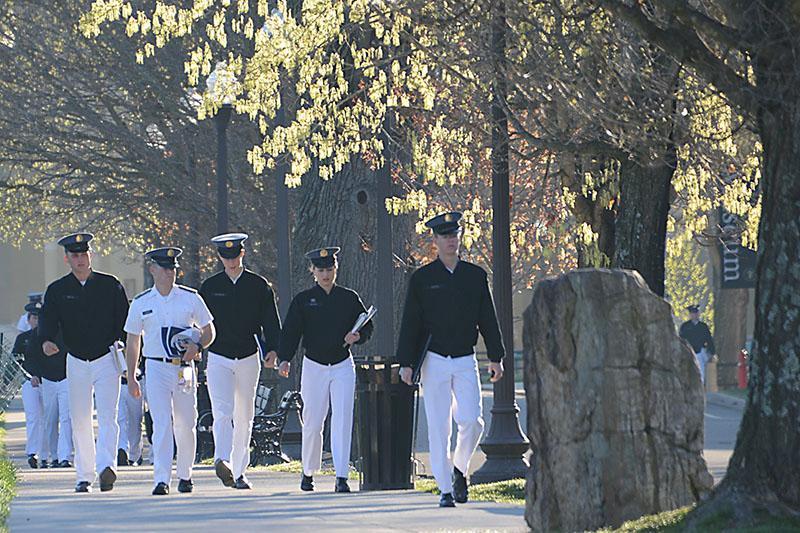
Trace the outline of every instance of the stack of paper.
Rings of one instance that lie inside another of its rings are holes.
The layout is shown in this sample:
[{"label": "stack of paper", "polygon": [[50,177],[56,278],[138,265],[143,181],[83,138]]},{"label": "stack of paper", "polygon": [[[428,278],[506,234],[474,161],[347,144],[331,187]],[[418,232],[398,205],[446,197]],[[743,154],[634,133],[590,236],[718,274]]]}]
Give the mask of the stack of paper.
[{"label": "stack of paper", "polygon": [[[362,312],[358,317],[356,321],[350,331],[351,334],[358,332],[359,330],[373,318],[377,311],[375,307],[371,305],[366,312]],[[342,346],[347,348],[347,342]]]}]

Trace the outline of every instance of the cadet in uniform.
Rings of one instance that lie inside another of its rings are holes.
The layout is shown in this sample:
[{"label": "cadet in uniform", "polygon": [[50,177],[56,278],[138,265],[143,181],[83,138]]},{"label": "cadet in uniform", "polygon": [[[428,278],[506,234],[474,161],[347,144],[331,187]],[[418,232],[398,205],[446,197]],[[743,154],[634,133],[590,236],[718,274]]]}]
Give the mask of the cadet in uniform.
[{"label": "cadet in uniform", "polygon": [[[121,389],[118,416],[118,423],[120,428],[118,442],[117,461],[118,465],[135,465],[140,466],[143,462],[142,424],[144,413],[144,403],[142,397],[134,398],[127,387],[127,368],[121,378],[122,391]],[[136,370],[136,379],[141,381],[141,363]]]},{"label": "cadet in uniform", "polygon": [[[115,470],[118,427],[116,419],[120,385],[119,373],[110,347],[122,338],[124,324],[128,309],[128,301],[123,287],[116,277],[92,270],[89,242],[94,238],[90,233],[77,233],[62,238],[57,243],[65,248],[65,261],[70,265],[71,273],[50,284],[45,293],[40,326],[44,354],[51,357],[60,351],[54,341],[61,332],[67,354],[66,367],[77,479],[76,492],[89,492],[98,470],[101,491],[111,491],[117,478]],[[97,416],[98,436],[95,449],[93,422],[93,392]]]},{"label": "cadet in uniform", "polygon": [[178,492],[192,492],[193,486],[191,476],[196,450],[197,409],[195,361],[201,359],[201,351],[212,342],[215,334],[211,313],[195,289],[175,284],[178,259],[182,252],[180,248],[166,247],[149,251],[145,256],[149,263],[149,270],[154,280],[154,286],[136,296],[132,302],[125,326],[127,337],[126,359],[129,393],[135,398],[141,398],[141,390],[135,374],[140,354],[140,341],[144,341],[141,351],[145,359],[147,398],[153,422],[152,460],[154,467],[154,495],[168,495],[172,474],[173,440],[177,448],[176,472],[179,479]]},{"label": "cadet in uniform", "polygon": [[[25,332],[30,330],[31,328],[28,321],[28,312],[21,314],[16,327],[19,333]],[[43,293],[39,292],[33,292],[28,294],[29,301],[28,304],[41,304]]]},{"label": "cadet in uniform", "polygon": [[229,233],[212,238],[224,267],[222,271],[204,281],[199,292],[213,315],[217,336],[209,348],[206,374],[213,415],[213,429],[215,464],[216,473],[225,486],[246,489],[253,488],[244,473],[250,461],[250,444],[255,406],[255,398],[261,367],[257,338],[261,338],[266,354],[264,364],[274,368],[280,335],[280,324],[274,294],[267,280],[243,267],[244,248],[243,243],[249,236],[243,233]]},{"label": "cadet in uniform", "polygon": [[44,440],[44,410],[41,392],[40,370],[36,365],[36,361],[32,360],[29,355],[31,345],[39,342],[36,331],[38,323],[41,306],[34,303],[30,303],[25,306],[27,328],[16,337],[12,351],[22,362],[22,366],[28,376],[22,387],[22,396],[26,425],[26,453],[28,457],[28,463],[31,468],[47,467],[47,456],[50,451],[43,448]]},{"label": "cadet in uniform", "polygon": [[[485,271],[478,266],[459,259],[461,228],[459,224],[461,213],[453,212],[439,215],[425,223],[433,232],[439,258],[417,269],[410,279],[398,344],[397,358],[401,365],[400,374],[403,381],[411,386],[413,369],[421,364],[421,385],[424,396],[432,471],[441,492],[440,507],[454,507],[456,502],[464,503],[468,500],[467,475],[470,459],[478,444],[484,427],[477,360],[474,349],[479,331],[484,339],[490,361],[489,368],[493,383],[502,377],[504,348]],[[450,441],[453,418],[458,426],[457,445],[451,458]],[[420,353],[430,335],[427,354]]]},{"label": "cadet in uniform", "polygon": [[[66,353],[63,349],[51,356],[46,356],[42,350],[42,342],[39,336],[39,328],[35,327],[29,332],[36,340],[29,343],[25,354],[26,360],[30,360],[38,372],[43,410],[43,443],[41,457],[43,467],[46,463],[48,450],[51,460],[51,467],[57,467],[68,468],[72,466],[70,460],[73,450],[73,442],[72,429],[69,405],[69,394],[68,381],[66,377]],[[42,304],[31,304],[40,308]]]},{"label": "cadet in uniform", "polygon": [[679,336],[689,342],[693,350],[698,365],[700,370],[701,381],[705,386],[705,375],[706,365],[715,353],[715,345],[709,328],[704,322],[700,321],[700,313],[699,306],[695,305],[690,305],[686,309],[689,313],[690,319],[682,324],[679,330]]},{"label": "cadet in uniform", "polygon": [[349,492],[348,480],[352,429],[355,385],[355,369],[349,346],[366,342],[371,335],[373,327],[369,321],[360,333],[349,333],[359,315],[366,310],[356,291],[335,284],[338,266],[336,255],[341,248],[331,247],[311,251],[305,255],[312,263],[312,272],[316,282],[314,287],[296,295],[291,303],[285,320],[278,355],[280,361],[279,375],[288,377],[292,360],[301,338],[305,352],[301,378],[301,395],[303,400],[302,467],[301,490],[314,491],[313,475],[321,466],[323,430],[329,407],[332,412],[331,425],[331,444],[336,475],[335,492]]}]

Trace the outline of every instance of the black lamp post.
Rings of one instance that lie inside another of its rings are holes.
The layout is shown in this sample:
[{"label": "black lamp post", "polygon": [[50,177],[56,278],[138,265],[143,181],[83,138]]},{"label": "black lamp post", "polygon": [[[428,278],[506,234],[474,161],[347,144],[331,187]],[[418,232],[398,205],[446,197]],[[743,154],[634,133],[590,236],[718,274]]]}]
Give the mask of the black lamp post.
[{"label": "black lamp post", "polygon": [[505,480],[525,476],[528,466],[523,455],[530,446],[521,430],[518,417],[519,411],[515,397],[512,290],[510,236],[509,151],[509,136],[504,104],[507,90],[504,67],[505,43],[505,15],[504,2],[500,1],[494,7],[492,46],[495,55],[496,75],[491,104],[492,136],[492,148],[493,262],[493,292],[499,322],[506,352],[503,360],[505,371],[501,380],[494,384],[490,427],[481,447],[487,457],[483,466],[472,475],[473,482],[480,483]]},{"label": "black lamp post", "polygon": [[[233,108],[226,97],[214,118],[217,132],[217,158],[216,163],[217,185],[217,234],[228,232],[228,164],[227,131]],[[208,79],[207,84],[209,92],[213,94],[223,72],[219,63]]]}]

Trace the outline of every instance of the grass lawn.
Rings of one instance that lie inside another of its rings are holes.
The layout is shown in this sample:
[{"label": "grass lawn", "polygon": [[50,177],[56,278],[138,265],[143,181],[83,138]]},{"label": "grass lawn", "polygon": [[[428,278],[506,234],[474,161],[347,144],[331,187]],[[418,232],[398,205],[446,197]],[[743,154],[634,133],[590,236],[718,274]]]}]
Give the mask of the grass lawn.
[{"label": "grass lawn", "polygon": [[[723,532],[752,533],[772,533],[795,532],[800,531],[800,519],[776,518],[766,514],[758,518],[755,524],[748,526],[737,527],[730,513],[721,513],[705,520],[700,524],[698,530],[707,533]],[[599,531],[615,533],[646,532],[675,533],[685,531],[685,519],[694,506],[689,506],[655,515],[645,516],[639,519],[627,522],[617,529],[608,528]]]},{"label": "grass lawn", "polygon": [[[283,463],[271,465],[254,467],[257,470],[264,470],[272,472],[276,472],[291,473],[299,475],[302,473],[302,463],[298,460],[294,460],[287,463]],[[335,476],[335,470],[328,466],[324,466],[317,474],[318,475]],[[348,477],[351,480],[357,480],[359,477],[359,473],[351,466]]]},{"label": "grass lawn", "polygon": [[[483,484],[478,484],[470,485],[469,490],[469,497],[470,501],[484,501],[502,503],[510,503],[520,505],[525,505],[525,480],[520,478],[507,481]],[[434,479],[418,479],[415,486],[416,490],[436,494],[440,494]]]},{"label": "grass lawn", "polygon": [[4,420],[0,417],[0,531],[7,531],[6,521],[10,512],[10,505],[16,490],[16,469],[9,459],[7,455],[5,444],[5,425]]}]

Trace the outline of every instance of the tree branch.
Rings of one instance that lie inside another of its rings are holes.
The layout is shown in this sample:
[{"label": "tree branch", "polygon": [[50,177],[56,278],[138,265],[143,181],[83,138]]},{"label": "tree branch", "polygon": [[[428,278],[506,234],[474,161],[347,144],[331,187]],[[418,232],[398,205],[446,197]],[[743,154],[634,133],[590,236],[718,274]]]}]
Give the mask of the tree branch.
[{"label": "tree branch", "polygon": [[757,108],[755,98],[751,91],[752,85],[727,65],[704,44],[692,28],[681,24],[672,24],[666,29],[662,29],[638,9],[627,5],[618,0],[598,0],[603,7],[628,23],[647,40],[678,61],[693,68],[700,76],[723,92],[731,103],[743,113],[753,114]]}]

